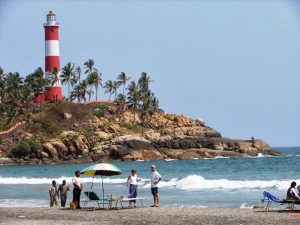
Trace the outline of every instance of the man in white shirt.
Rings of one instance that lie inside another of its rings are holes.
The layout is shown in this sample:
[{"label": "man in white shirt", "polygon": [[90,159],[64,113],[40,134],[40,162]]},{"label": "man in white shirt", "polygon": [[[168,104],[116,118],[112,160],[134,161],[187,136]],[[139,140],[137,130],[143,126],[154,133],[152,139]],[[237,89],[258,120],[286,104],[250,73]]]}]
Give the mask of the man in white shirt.
[{"label": "man in white shirt", "polygon": [[72,181],[74,186],[73,193],[73,202],[76,202],[77,204],[77,209],[78,209],[82,208],[80,206],[80,198],[82,187],[81,181],[80,178],[80,171],[76,171],[75,173],[75,177],[73,177]]},{"label": "man in white shirt", "polygon": [[159,202],[160,198],[159,200],[158,187],[158,182],[160,182],[162,178],[161,176],[156,169],[156,167],[157,166],[153,165],[151,167],[152,174],[151,175],[151,191],[153,196],[154,204],[150,207],[159,207]]}]

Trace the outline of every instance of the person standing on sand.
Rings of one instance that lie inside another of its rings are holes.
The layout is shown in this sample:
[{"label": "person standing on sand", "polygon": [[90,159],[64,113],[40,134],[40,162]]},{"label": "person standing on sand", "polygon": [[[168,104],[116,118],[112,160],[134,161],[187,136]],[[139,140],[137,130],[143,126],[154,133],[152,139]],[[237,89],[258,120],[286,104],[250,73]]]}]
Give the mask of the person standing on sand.
[{"label": "person standing on sand", "polygon": [[73,193],[73,202],[76,202],[77,203],[77,207],[75,208],[79,209],[81,208],[80,205],[80,197],[82,189],[82,186],[80,178],[80,171],[75,171],[75,177],[73,177],[72,181],[74,186]]},{"label": "person standing on sand", "polygon": [[59,186],[58,190],[60,194],[61,202],[61,207],[65,207],[66,202],[67,198],[67,192],[69,191],[69,187],[66,183],[66,180],[63,180],[62,184]]},{"label": "person standing on sand", "polygon": [[[142,179],[137,176],[135,168],[131,170],[131,175],[128,176],[127,183],[127,188],[129,184],[129,198],[136,198],[137,196],[137,194],[138,182]],[[133,201],[129,201],[129,207],[137,207],[136,206],[136,200],[131,200]],[[132,205],[133,202],[133,206]]]},{"label": "person standing on sand", "polygon": [[158,172],[155,165],[152,165],[151,168],[152,173],[151,178],[151,191],[153,196],[154,204],[150,207],[159,207],[159,202],[160,200],[158,192],[158,181],[159,183],[162,179],[161,175]]},{"label": "person standing on sand", "polygon": [[296,183],[297,182],[293,181],[290,186],[288,190],[287,191],[287,200],[296,200],[296,202],[300,202],[300,196],[298,194],[298,190],[296,188]]},{"label": "person standing on sand", "polygon": [[58,206],[58,191],[56,187],[56,182],[57,181],[53,180],[49,190],[50,202],[50,207],[53,207],[53,205]]}]

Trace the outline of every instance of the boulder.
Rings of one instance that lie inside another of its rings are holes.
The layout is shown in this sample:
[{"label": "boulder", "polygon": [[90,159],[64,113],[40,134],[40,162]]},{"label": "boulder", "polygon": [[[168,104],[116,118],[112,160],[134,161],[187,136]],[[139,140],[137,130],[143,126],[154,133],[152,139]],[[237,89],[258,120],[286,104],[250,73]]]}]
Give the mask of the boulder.
[{"label": "boulder", "polygon": [[159,140],[160,138],[160,133],[156,132],[153,130],[149,130],[145,132],[145,136],[148,140],[153,141]]},{"label": "boulder", "polygon": [[9,158],[7,157],[1,157],[0,160],[0,164],[6,164],[14,162]]},{"label": "boulder", "polygon": [[71,119],[72,118],[72,114],[68,113],[65,113],[63,114],[65,119]]},{"label": "boulder", "polygon": [[97,131],[96,130],[95,135],[105,141],[110,139],[112,136],[113,135],[102,131]]},{"label": "boulder", "polygon": [[110,152],[110,156],[114,158],[114,159],[119,158],[121,158],[126,155],[129,154],[129,150],[126,146],[118,145],[113,145],[112,147],[111,145]]},{"label": "boulder", "polygon": [[54,158],[58,158],[58,154],[56,149],[52,144],[48,142],[49,143],[45,143],[42,145],[44,152],[48,153],[48,154],[50,157],[56,159]]},{"label": "boulder", "polygon": [[143,159],[148,160],[160,160],[164,159],[164,157],[161,153],[156,150],[145,150],[142,152],[143,158]]},{"label": "boulder", "polygon": [[41,153],[41,158],[49,158],[49,154],[43,151]]},{"label": "boulder", "polygon": [[66,157],[68,154],[68,149],[61,140],[57,139],[53,139],[55,140],[51,140],[50,142],[55,149],[56,147],[57,152],[59,157],[62,158]]}]

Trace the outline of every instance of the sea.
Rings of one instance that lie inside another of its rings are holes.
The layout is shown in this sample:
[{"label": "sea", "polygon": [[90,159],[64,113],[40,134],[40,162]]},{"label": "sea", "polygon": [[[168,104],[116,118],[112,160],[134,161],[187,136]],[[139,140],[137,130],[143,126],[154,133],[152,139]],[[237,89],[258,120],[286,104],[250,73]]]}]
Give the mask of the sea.
[{"label": "sea", "polygon": [[[300,184],[300,147],[279,147],[273,149],[286,154],[286,156],[267,156],[260,154],[256,157],[236,158],[219,157],[208,159],[177,160],[153,161],[109,162],[121,169],[123,173],[117,176],[103,177],[105,195],[114,194],[128,197],[128,189],[125,184],[131,169],[136,169],[138,176],[142,178],[138,188],[138,197],[143,198],[144,205],[150,206],[153,202],[150,190],[151,165],[156,165],[158,171],[164,179],[159,184],[159,192],[161,199],[160,206],[195,207],[202,208],[221,207],[250,208],[262,204],[263,191],[267,191],[280,198],[284,198],[291,182],[295,181]],[[82,164],[60,164],[38,165],[0,165],[0,207],[49,207],[49,188],[53,179],[59,184],[65,179],[70,187],[67,202],[72,202],[72,179],[75,170],[82,170],[94,163],[84,163]],[[88,191],[92,189],[101,196],[102,190],[101,177],[94,177],[87,175],[81,175],[84,190]]]}]

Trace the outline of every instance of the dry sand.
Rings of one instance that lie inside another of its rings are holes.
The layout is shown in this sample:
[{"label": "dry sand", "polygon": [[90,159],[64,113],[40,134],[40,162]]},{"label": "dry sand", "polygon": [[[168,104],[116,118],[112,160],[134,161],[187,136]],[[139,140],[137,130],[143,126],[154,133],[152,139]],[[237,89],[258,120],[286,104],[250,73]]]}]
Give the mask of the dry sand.
[{"label": "dry sand", "polygon": [[291,216],[290,214],[300,213],[299,210],[292,213],[286,210],[275,210],[267,212],[261,210],[230,208],[198,208],[168,207],[152,208],[148,207],[146,208],[109,210],[105,209],[93,211],[89,210],[76,210],[56,208],[0,208],[0,224],[27,224],[33,225],[50,224],[48,225],[69,224],[79,225],[88,224],[98,224],[109,225],[118,224],[139,225],[143,224],[156,225],[160,224],[175,225],[202,224],[208,225],[211,224],[218,224],[222,225],[233,224],[241,225],[252,224],[258,224],[265,225],[269,224],[276,225],[295,224],[300,225],[300,217]]}]

